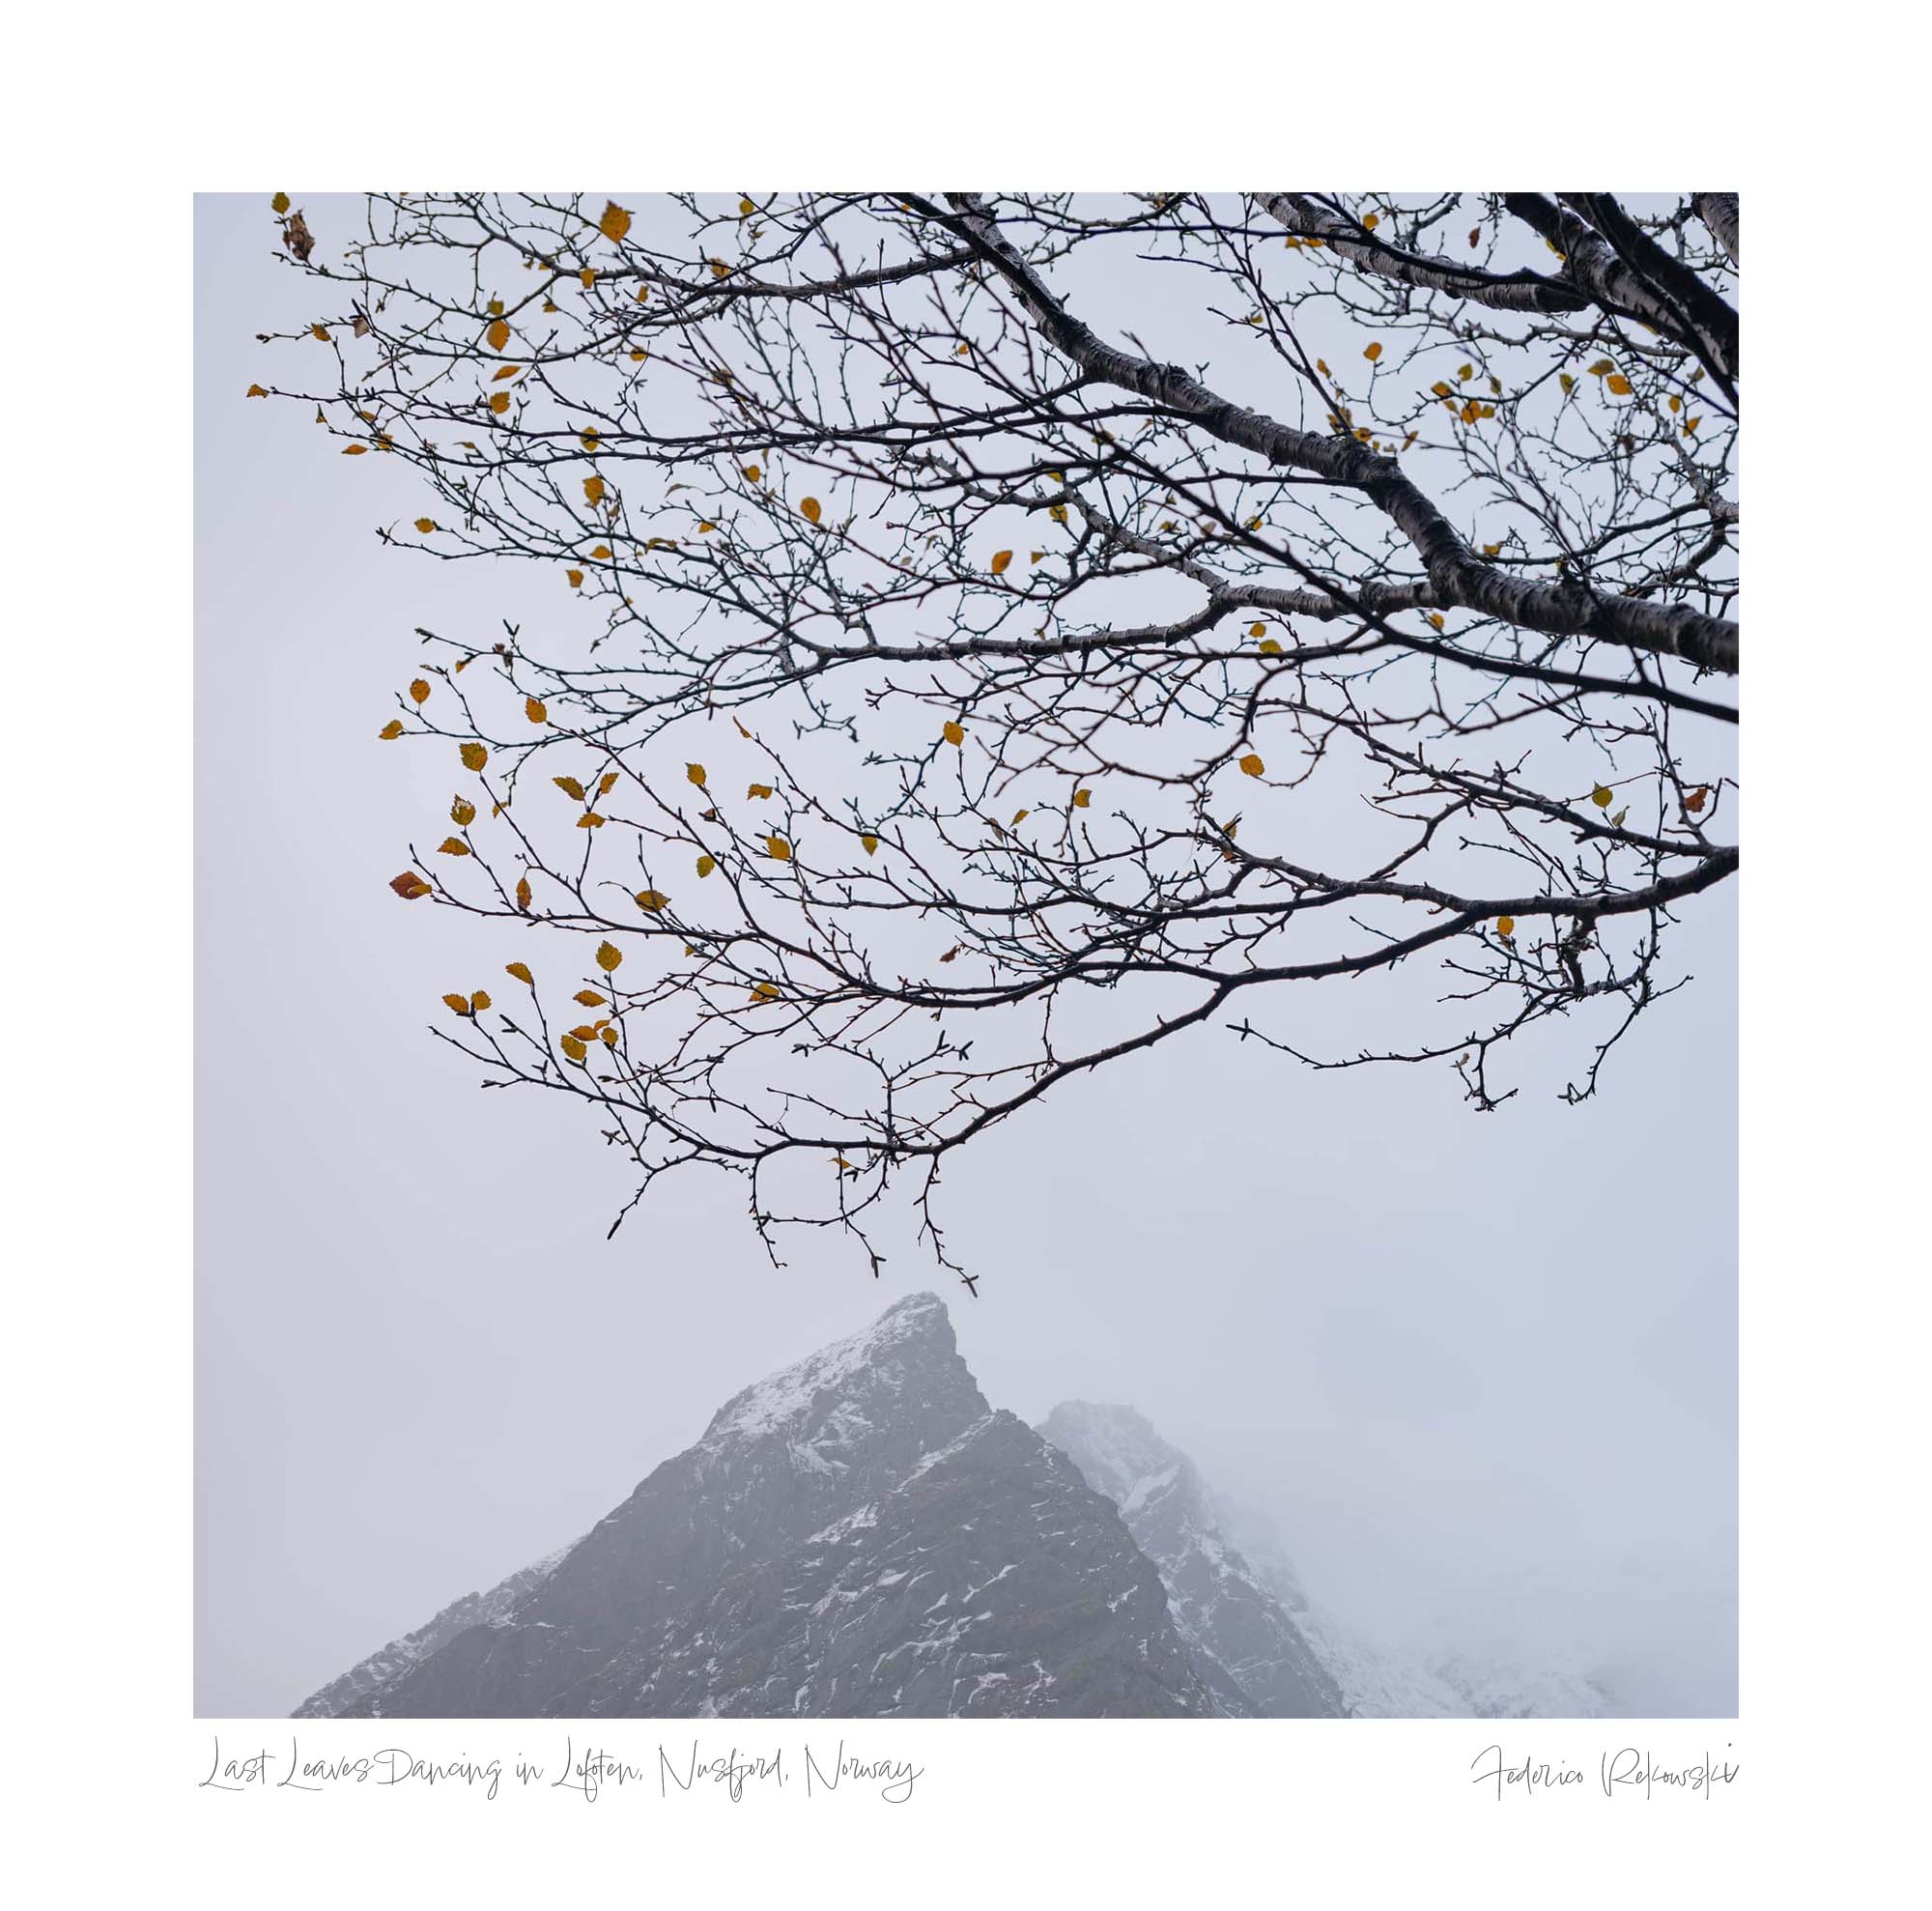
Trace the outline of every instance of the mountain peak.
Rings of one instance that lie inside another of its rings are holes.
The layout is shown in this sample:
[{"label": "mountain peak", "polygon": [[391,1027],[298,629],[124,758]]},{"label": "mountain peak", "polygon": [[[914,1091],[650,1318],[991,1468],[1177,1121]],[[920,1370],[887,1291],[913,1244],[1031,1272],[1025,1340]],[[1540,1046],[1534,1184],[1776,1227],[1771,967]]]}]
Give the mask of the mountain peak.
[{"label": "mountain peak", "polygon": [[[793,1440],[843,1404],[863,1416],[864,1409],[852,1407],[849,1396],[865,1395],[895,1404],[916,1373],[925,1389],[937,1385],[953,1392],[961,1381],[978,1396],[963,1362],[959,1360],[948,1310],[937,1295],[922,1291],[893,1303],[867,1326],[825,1346],[742,1390],[720,1409],[705,1431],[702,1444],[759,1440],[781,1434]],[[973,1417],[986,1410],[981,1400]]]},{"label": "mountain peak", "polygon": [[1219,1509],[1193,1464],[1132,1407],[1066,1401],[1054,1409],[1037,1431],[1065,1453],[1093,1488],[1114,1501],[1134,1540],[1159,1571],[1178,1632],[1198,1661],[1226,1710],[1247,1708],[1265,1716],[1339,1716],[1344,1710],[1342,1693],[1276,1593],[1225,1538]]},{"label": "mountain peak", "polygon": [[1216,1697],[1179,1636],[1157,1572],[1114,1509],[1067,1458],[1009,1412],[990,1410],[958,1352],[944,1303],[923,1292],[902,1298],[867,1326],[743,1390],[716,1414],[703,1440],[661,1465],[575,1546],[482,1597],[472,1597],[313,1696],[303,1715],[376,1717],[669,1717],[1209,1716]]}]

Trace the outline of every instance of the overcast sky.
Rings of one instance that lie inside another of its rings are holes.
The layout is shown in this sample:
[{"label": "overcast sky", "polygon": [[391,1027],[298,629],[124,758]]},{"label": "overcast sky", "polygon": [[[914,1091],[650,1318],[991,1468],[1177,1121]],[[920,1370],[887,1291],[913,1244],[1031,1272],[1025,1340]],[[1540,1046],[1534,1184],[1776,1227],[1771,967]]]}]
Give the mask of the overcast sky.
[{"label": "overcast sky", "polygon": [[[276,269],[266,199],[204,196],[197,205],[197,1572],[196,1712],[278,1715],[369,1650],[587,1528],[747,1382],[862,1324],[905,1291],[938,1287],[988,1399],[1035,1420],[1064,1397],[1133,1402],[1223,1485],[1272,1513],[1313,1596],[1374,1632],[1580,1655],[1611,1665],[1652,1710],[1735,1711],[1736,1381],[1735,885],[1693,903],[1673,951],[1697,983],[1658,1007],[1611,1063],[1601,1098],[1575,1110],[1527,1092],[1487,1118],[1468,1112],[1447,1070],[1316,1074],[1213,1028],[1068,1084],[956,1158],[948,1175],[951,1251],[982,1277],[978,1301],[907,1256],[874,1283],[825,1239],[797,1240],[776,1274],[750,1231],[736,1183],[671,1180],[610,1245],[604,1232],[631,1186],[585,1119],[542,1094],[478,1094],[475,1070],[425,1033],[440,992],[497,973],[467,918],[400,904],[384,885],[449,800],[446,755],[376,740],[415,657],[414,625],[483,629],[523,613],[534,586],[513,570],[434,566],[380,547],[373,530],[421,508],[400,461],[345,458],[291,408],[242,400],[273,361],[252,335],[312,318],[297,275]],[[309,224],[332,252],[359,202],[308,198]]]}]

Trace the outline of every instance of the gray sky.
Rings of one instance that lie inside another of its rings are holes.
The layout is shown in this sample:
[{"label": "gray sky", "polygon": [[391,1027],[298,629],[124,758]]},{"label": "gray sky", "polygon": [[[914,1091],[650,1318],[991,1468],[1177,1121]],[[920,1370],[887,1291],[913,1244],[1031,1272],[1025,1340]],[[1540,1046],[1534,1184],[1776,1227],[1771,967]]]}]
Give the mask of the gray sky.
[{"label": "gray sky", "polygon": [[[271,359],[253,333],[308,319],[301,283],[270,263],[275,231],[264,199],[197,201],[197,1488],[196,1712],[276,1715],[370,1649],[586,1528],[746,1383],[860,1324],[906,1290],[938,1287],[987,1397],[1035,1420],[1063,1397],[1132,1401],[1222,1484],[1270,1511],[1315,1597],[1374,1632],[1601,1656],[1663,1710],[1735,1710],[1736,1387],[1736,886],[1690,907],[1674,954],[1698,982],[1656,1010],[1610,1065],[1604,1096],[1577,1110],[1529,1090],[1488,1118],[1467,1112],[1446,1070],[1311,1073],[1213,1029],[1069,1084],[957,1158],[947,1176],[950,1250],[983,1277],[978,1302],[907,1254],[875,1284],[825,1241],[796,1240],[775,1274],[749,1230],[737,1183],[671,1180],[608,1246],[603,1234],[631,1186],[585,1119],[540,1094],[478,1094],[475,1070],[424,1032],[441,991],[500,974],[478,924],[399,904],[384,885],[449,801],[446,755],[375,738],[415,656],[414,624],[488,629],[535,602],[515,570],[434,566],[379,547],[372,530],[420,509],[407,471],[384,458],[344,459],[290,408],[242,399]],[[332,250],[357,202],[308,199],[309,223]]]}]

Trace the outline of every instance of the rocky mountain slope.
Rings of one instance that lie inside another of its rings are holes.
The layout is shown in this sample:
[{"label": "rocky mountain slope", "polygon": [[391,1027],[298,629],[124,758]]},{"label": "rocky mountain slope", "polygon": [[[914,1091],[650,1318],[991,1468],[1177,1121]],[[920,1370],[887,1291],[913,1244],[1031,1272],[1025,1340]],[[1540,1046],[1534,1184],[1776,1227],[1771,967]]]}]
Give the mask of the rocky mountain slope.
[{"label": "rocky mountain slope", "polygon": [[1344,1694],[1293,1617],[1289,1606],[1228,1540],[1212,1496],[1189,1458],[1163,1440],[1141,1414],[1129,1407],[1063,1403],[1038,1427],[1042,1436],[1071,1459],[1087,1481],[1118,1505],[1131,1534],[1160,1573],[1178,1633],[1196,1657],[1225,1712],[1270,1717],[1338,1717],[1347,1711]]},{"label": "rocky mountain slope", "polygon": [[727,1401],[696,1445],[664,1464],[579,1542],[481,1595],[469,1595],[310,1697],[298,1716],[574,1717],[1208,1716],[1221,1707],[1176,1628],[1160,1578],[1115,1508],[1060,1451],[1009,1413],[991,1411],[958,1354],[944,1304],[921,1294],[893,1306],[873,1325]]}]

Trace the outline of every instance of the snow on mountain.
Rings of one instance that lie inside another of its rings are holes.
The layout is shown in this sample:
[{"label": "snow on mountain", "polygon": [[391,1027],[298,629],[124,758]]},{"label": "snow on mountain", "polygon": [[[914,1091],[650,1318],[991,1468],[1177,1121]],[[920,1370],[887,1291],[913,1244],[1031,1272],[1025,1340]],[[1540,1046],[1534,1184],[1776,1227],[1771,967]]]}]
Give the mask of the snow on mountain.
[{"label": "snow on mountain", "polygon": [[1196,1657],[1226,1712],[1270,1717],[1337,1717],[1346,1711],[1343,1691],[1310,1645],[1285,1603],[1224,1534],[1216,1503],[1191,1461],[1162,1439],[1143,1416],[1129,1407],[1063,1402],[1040,1425],[1038,1432],[1070,1458],[1090,1484],[1115,1501],[1133,1537],[1160,1573],[1177,1630]]},{"label": "snow on mountain", "polygon": [[728,1400],[695,1446],[666,1462],[573,1547],[445,1612],[313,1695],[304,1716],[1209,1716],[1216,1702],[1177,1633],[1158,1575],[1114,1509],[1059,1452],[1009,1413],[992,1412],[957,1353],[947,1309],[934,1295],[900,1300],[867,1329],[825,1348]]},{"label": "snow on mountain", "polygon": [[1216,1493],[1189,1460],[1132,1408],[1065,1402],[1038,1429],[1072,1458],[1092,1484],[1115,1500],[1139,1544],[1160,1570],[1178,1628],[1230,1711],[1239,1710],[1230,1686],[1264,1715],[1304,1716],[1297,1704],[1356,1717],[1601,1717],[1614,1709],[1603,1683],[1578,1665],[1502,1649],[1389,1647],[1373,1641],[1307,1593],[1278,1534],[1264,1516]]}]

